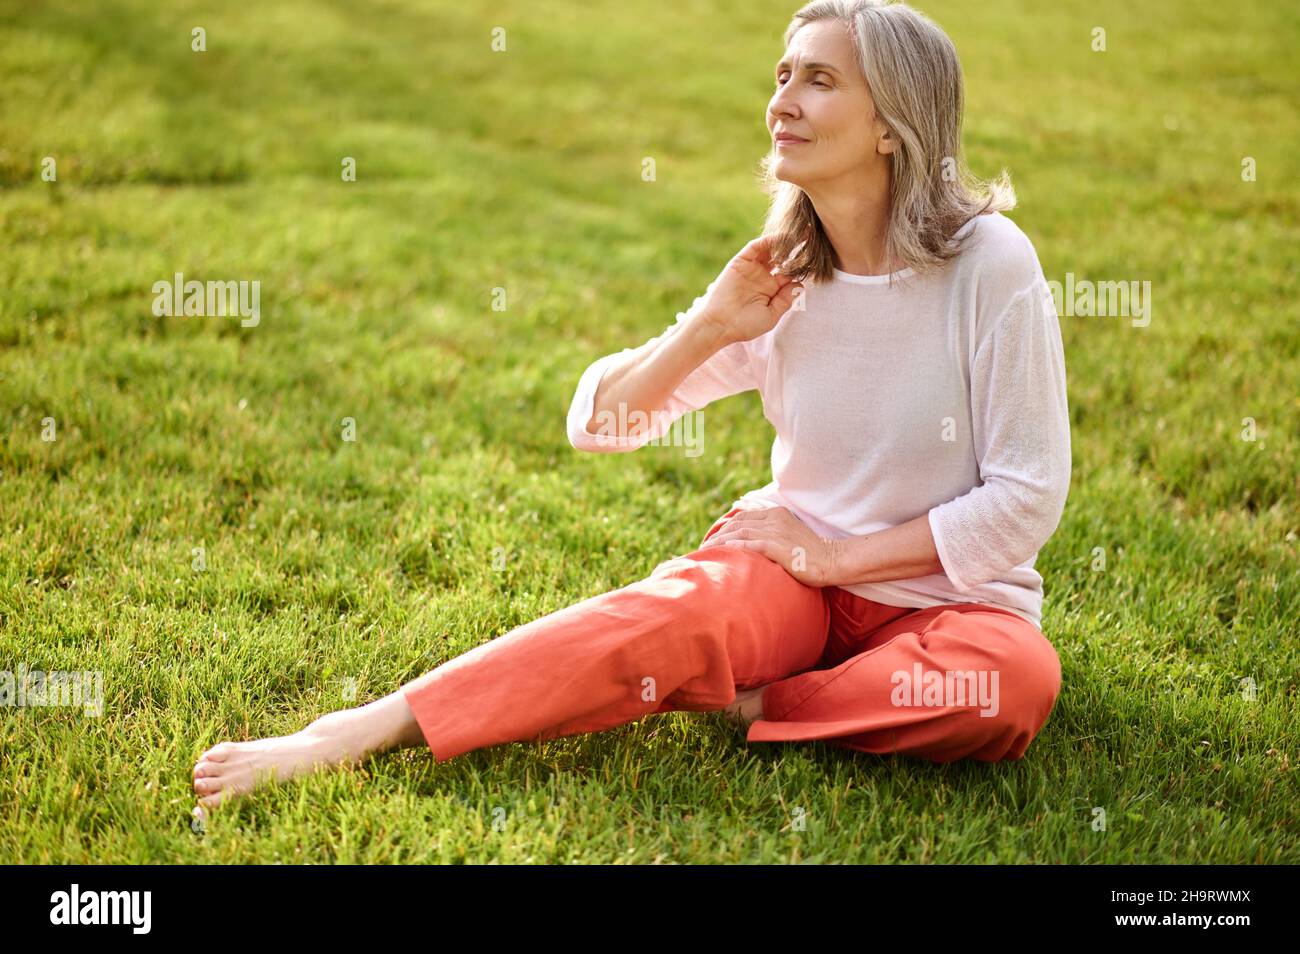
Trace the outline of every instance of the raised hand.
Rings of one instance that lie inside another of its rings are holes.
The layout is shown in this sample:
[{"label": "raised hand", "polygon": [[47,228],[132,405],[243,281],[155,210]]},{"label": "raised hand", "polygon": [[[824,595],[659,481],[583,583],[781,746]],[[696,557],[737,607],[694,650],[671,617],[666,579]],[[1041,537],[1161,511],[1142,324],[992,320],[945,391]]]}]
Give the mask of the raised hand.
[{"label": "raised hand", "polygon": [[722,330],[729,343],[753,339],[771,330],[794,304],[797,296],[802,294],[803,284],[783,275],[769,257],[769,237],[761,236],[747,243],[727,264],[712,285],[701,304]]}]

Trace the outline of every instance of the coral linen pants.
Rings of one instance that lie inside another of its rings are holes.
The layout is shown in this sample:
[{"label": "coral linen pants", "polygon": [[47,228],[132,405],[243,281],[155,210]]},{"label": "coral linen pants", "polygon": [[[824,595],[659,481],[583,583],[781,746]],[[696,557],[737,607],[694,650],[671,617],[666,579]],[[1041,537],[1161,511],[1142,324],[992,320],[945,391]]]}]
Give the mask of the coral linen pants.
[{"label": "coral linen pants", "polygon": [[[737,690],[765,686],[763,717],[748,726],[747,741],[817,740],[868,753],[909,755],[934,761],[1019,759],[1045,722],[1059,693],[1061,672],[1056,650],[1036,626],[1011,612],[981,604],[961,603],[919,609],[880,604],[836,587],[808,587],[756,551],[715,546],[661,562],[647,578],[546,615],[463,654],[403,686],[402,691],[437,762],[497,743],[541,740],[610,728],[652,714],[677,710],[718,711],[734,700]],[[738,510],[733,508],[712,526],[705,541]]]}]

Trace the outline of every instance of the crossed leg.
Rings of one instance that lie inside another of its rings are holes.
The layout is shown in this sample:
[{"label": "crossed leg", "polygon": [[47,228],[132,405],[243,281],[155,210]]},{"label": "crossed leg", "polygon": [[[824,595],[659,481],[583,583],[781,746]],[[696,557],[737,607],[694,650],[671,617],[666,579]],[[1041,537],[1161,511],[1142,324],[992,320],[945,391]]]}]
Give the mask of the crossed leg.
[{"label": "crossed leg", "polygon": [[832,591],[828,600],[833,613],[824,668],[791,676],[766,688],[763,718],[749,726],[747,741],[794,741],[822,739],[833,745],[876,754],[903,754],[942,763],[967,758],[983,761],[1019,760],[1048,718],[1061,688],[1061,667],[1056,650],[1036,626],[1010,612],[980,604],[953,604],[912,610],[875,603],[842,591]]}]

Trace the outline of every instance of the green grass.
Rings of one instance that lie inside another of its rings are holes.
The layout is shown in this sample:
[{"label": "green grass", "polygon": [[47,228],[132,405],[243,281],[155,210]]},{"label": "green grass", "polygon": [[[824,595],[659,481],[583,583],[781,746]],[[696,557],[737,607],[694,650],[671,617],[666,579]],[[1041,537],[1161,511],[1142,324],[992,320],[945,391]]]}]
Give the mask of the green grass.
[{"label": "green grass", "polygon": [[[1074,441],[1074,484],[1060,528],[1039,557],[1047,592],[1043,627],[1063,658],[1064,688],[1050,721],[1021,763],[946,765],[854,754],[823,744],[749,746],[719,715],[672,713],[599,734],[482,750],[437,766],[419,749],[263,792],[191,832],[189,771],[197,754],[216,740],[286,732],[343,705],[345,678],[364,701],[536,616],[644,577],[663,558],[688,551],[733,498],[767,481],[771,434],[754,393],[710,406],[704,456],[651,446],[631,455],[582,455],[568,447],[562,417],[587,362],[660,332],[759,227],[765,202],[752,183],[781,32],[796,3],[494,4],[490,15],[453,3],[165,4],[0,1],[0,530],[0,668],[103,670],[106,711],[0,708],[0,860],[25,862],[776,861],[1299,862],[1297,492],[1300,202],[1294,6],[1200,3],[924,4],[961,50],[968,83],[967,148],[978,174],[1010,169],[1022,202],[1013,217],[1034,241],[1048,277],[1151,280],[1154,316],[1145,330],[1117,318],[1063,318]],[[151,284],[174,274],[262,281],[261,320],[153,317]],[[208,53],[190,52],[191,27],[207,28]],[[340,181],[341,157],[357,158],[358,182]],[[40,181],[43,156],[57,158],[58,182]],[[490,51],[492,27],[507,28],[507,52]],[[1092,27],[1107,28],[1107,52],[1090,50]],[[640,180],[641,157],[657,159],[657,181]],[[357,420],[357,442],[341,441],[341,418]],[[1258,181],[1241,181],[1245,155],[1257,159]],[[1107,831],[1092,831],[1093,806],[1107,810]],[[56,418],[57,441],[41,441],[43,418]]]}]

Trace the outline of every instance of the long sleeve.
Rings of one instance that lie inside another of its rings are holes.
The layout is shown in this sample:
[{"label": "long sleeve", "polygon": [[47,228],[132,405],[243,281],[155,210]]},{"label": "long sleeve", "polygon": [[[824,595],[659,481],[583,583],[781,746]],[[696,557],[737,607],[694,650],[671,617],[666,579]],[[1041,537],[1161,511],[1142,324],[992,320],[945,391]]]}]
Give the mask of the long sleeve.
[{"label": "long sleeve", "polygon": [[971,408],[973,445],[978,459],[981,483],[964,494],[929,510],[928,519],[946,576],[959,593],[996,579],[1033,557],[1054,532],[1062,516],[1071,478],[1071,449],[1063,347],[1056,309],[1045,282],[1040,277],[1014,296],[991,329],[977,345],[971,368]]},{"label": "long sleeve", "polygon": [[622,422],[611,414],[609,420],[597,419],[595,433],[585,427],[593,415],[595,395],[606,368],[637,350],[647,350],[677,331],[701,306],[714,283],[710,283],[704,295],[697,297],[689,310],[677,314],[675,323],[637,349],[630,348],[603,356],[589,365],[580,378],[567,415],[567,430],[570,443],[575,449],[592,452],[629,452],[663,436],[675,421],[689,411],[700,409],[715,400],[758,387],[746,342],[736,342],[721,349],[688,375],[667,399],[663,414],[653,416],[648,429],[631,438],[618,437]]}]

